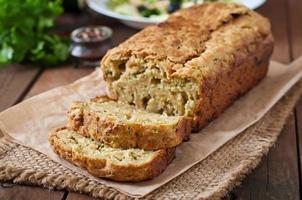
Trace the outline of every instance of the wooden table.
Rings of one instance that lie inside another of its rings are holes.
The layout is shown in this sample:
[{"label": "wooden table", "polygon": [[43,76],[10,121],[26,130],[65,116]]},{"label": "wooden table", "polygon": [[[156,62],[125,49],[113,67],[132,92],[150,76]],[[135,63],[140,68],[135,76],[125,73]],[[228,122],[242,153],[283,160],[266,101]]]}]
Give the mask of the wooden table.
[{"label": "wooden table", "polygon": [[[276,144],[270,151],[268,155],[264,157],[260,165],[243,181],[242,185],[236,188],[225,197],[225,199],[285,199],[289,200],[302,198],[302,171],[301,167],[302,157],[302,98],[301,98],[289,118]],[[69,83],[93,71],[92,68],[82,67],[76,68],[72,65],[68,65],[51,68],[38,67],[18,65],[11,65],[4,68],[0,69],[0,111],[5,109],[29,97],[52,88]],[[289,63],[302,54],[302,0],[268,0],[266,4],[257,11],[270,18],[275,39],[275,50],[272,58],[283,63]],[[0,186],[0,200],[8,199],[19,200],[32,200],[36,199],[51,200],[91,200],[94,198],[66,191],[51,191],[37,187],[9,184],[11,183],[2,183]],[[117,22],[101,17],[88,22],[108,25],[114,28],[114,44],[116,45],[137,31]],[[66,22],[73,19],[67,17]],[[81,23],[85,23],[84,19]]]}]

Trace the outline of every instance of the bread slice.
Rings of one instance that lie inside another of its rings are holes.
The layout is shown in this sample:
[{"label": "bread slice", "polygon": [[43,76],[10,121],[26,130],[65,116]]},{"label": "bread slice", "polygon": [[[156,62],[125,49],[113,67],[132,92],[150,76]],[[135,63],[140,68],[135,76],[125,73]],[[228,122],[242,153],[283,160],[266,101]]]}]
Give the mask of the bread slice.
[{"label": "bread slice", "polygon": [[147,151],[140,149],[128,149],[112,148],[106,145],[85,137],[64,127],[62,128],[55,129],[49,133],[49,141],[55,152],[65,159],[85,169],[94,176],[108,178],[117,181],[131,181],[135,182],[153,178],[163,172],[167,166],[175,157],[175,148],[165,149],[154,151]]},{"label": "bread slice", "polygon": [[192,121],[190,117],[169,116],[153,113],[138,109],[133,106],[115,101],[104,96],[102,97],[97,97],[88,102],[76,102],[72,103],[68,112],[68,118],[67,127],[78,132],[86,137],[90,137],[96,140],[114,148],[139,148],[147,150],[153,150],[169,148],[176,146],[181,143],[184,139],[188,137],[191,131],[191,125]]}]

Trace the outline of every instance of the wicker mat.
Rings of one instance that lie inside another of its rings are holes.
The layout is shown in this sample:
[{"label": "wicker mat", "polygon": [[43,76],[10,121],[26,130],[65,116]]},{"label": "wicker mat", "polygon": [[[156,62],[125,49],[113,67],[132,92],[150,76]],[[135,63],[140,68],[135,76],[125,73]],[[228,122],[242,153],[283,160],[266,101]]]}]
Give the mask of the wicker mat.
[{"label": "wicker mat", "polygon": [[[186,172],[150,194],[143,198],[148,199],[218,199],[222,197],[234,187],[238,185],[242,179],[256,167],[261,160],[262,156],[266,154],[271,146],[275,143],[280,132],[295,104],[299,98],[302,92],[302,81],[300,81],[276,104],[270,112],[265,115],[262,119],[229,142],[201,162],[197,164]],[[76,173],[54,162],[44,155],[26,147],[13,143],[2,138],[0,141],[0,182],[11,181],[18,183],[42,186],[47,188],[56,189],[65,189],[88,194],[94,197],[101,197],[105,199],[126,199],[130,198],[114,189],[98,184],[93,180],[82,175]]]}]

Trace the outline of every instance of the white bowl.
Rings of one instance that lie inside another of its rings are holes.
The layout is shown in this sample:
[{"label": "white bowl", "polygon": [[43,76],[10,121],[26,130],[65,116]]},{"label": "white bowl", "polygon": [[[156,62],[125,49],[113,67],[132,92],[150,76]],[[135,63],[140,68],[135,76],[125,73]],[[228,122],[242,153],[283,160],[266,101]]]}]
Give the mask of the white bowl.
[{"label": "white bowl", "polygon": [[[144,28],[145,26],[159,23],[165,20],[167,18],[165,17],[160,17],[148,18],[137,16],[129,16],[120,14],[115,12],[108,8],[106,4],[107,0],[86,0],[88,6],[92,9],[99,13],[109,17],[117,19],[128,26],[139,29]],[[255,9],[259,7],[263,4],[264,4],[266,0],[240,0],[240,3],[246,6],[251,9]]]}]

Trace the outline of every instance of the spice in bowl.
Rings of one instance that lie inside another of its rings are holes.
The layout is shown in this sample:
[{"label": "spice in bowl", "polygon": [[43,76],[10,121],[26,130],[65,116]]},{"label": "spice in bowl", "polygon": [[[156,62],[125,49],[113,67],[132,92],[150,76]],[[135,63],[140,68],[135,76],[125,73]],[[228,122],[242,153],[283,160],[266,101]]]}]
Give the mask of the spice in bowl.
[{"label": "spice in bowl", "polygon": [[72,57],[76,60],[76,62],[86,61],[93,62],[98,62],[103,55],[105,54],[108,49],[112,47],[112,43],[111,39],[112,35],[112,31],[109,27],[103,26],[89,26],[85,27],[82,27],[77,29],[72,32],[71,37],[72,43],[70,49],[70,53]]},{"label": "spice in bowl", "polygon": [[92,41],[99,41],[106,37],[106,33],[101,29],[98,27],[86,27],[81,30],[83,31],[78,31],[75,36],[80,40],[83,41],[87,42]]}]

